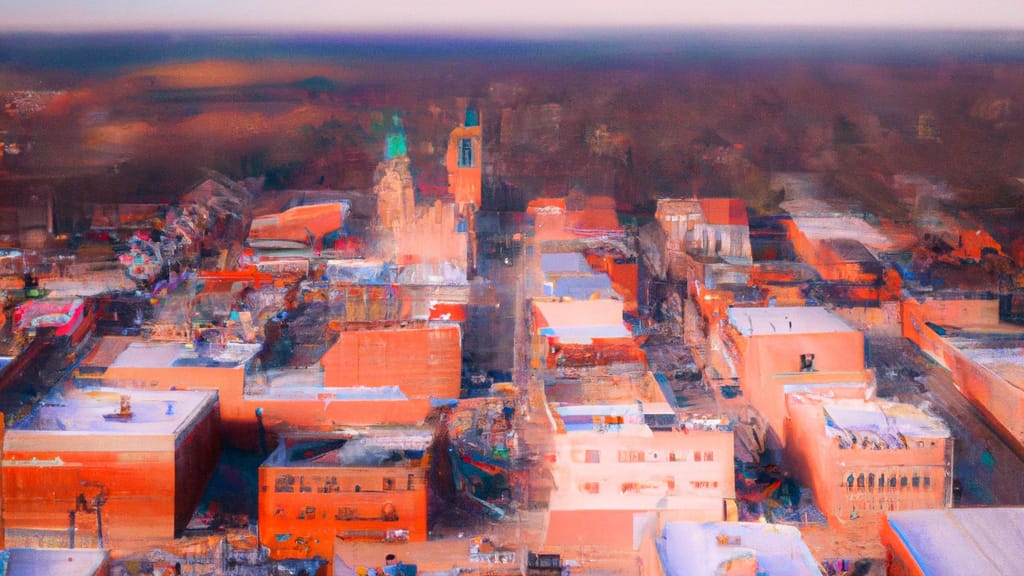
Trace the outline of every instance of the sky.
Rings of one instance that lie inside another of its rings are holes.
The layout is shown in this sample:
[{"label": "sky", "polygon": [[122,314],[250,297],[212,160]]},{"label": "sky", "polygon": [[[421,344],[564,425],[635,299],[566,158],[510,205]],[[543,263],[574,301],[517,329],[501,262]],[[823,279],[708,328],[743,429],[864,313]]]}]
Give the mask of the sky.
[{"label": "sky", "polygon": [[1024,30],[1024,0],[591,0],[339,0],[0,0],[0,31],[113,31],[136,30],[346,31],[372,32],[405,31],[471,33],[498,30],[523,33],[546,30],[636,27],[798,26],[855,28],[978,29]]}]

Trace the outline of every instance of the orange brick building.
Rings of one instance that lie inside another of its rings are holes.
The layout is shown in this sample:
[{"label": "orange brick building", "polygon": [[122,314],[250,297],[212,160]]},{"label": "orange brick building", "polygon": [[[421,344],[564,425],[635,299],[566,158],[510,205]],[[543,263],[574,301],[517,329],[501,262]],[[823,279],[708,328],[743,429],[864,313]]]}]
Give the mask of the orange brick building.
[{"label": "orange brick building", "polygon": [[259,522],[261,543],[269,548],[272,558],[310,558],[316,555],[329,560],[332,556],[335,537],[355,541],[425,541],[427,537],[428,480],[432,464],[431,449],[434,434],[429,429],[404,427],[323,434],[287,435],[259,469]]},{"label": "orange brick building", "polygon": [[813,488],[817,505],[830,520],[841,521],[880,522],[883,513],[900,510],[949,507],[952,502],[952,435],[942,420],[911,405],[878,400],[832,399],[814,395],[793,394],[787,397],[790,417],[787,452],[799,479]]},{"label": "orange brick building", "polygon": [[[201,392],[169,392],[107,389],[69,393],[62,404],[41,404],[31,414],[8,429],[3,440],[3,511],[8,542],[15,536],[40,537],[56,546],[67,546],[74,531],[79,545],[98,542],[97,526],[101,523],[106,544],[145,538],[174,538],[188,523],[214,470],[220,451],[216,394]],[[75,522],[73,532],[69,524],[69,513]]]},{"label": "orange brick building", "polygon": [[959,390],[987,416],[990,421],[1015,439],[1020,445],[1024,445],[1024,368],[1024,330],[1019,326],[999,322],[998,300],[942,300],[936,299],[921,301],[909,298],[902,301],[903,335],[916,344],[928,356],[951,372]]},{"label": "orange brick building", "polygon": [[762,307],[752,308],[730,307],[728,311],[728,326],[723,335],[724,350],[735,365],[744,396],[767,420],[781,447],[786,445],[786,393],[831,393],[838,397],[865,398],[873,392],[874,374],[865,367],[865,341],[863,333],[850,327],[837,315],[819,307]]},{"label": "orange brick building", "polygon": [[263,372],[253,361],[260,345],[233,344],[204,353],[177,342],[154,343],[128,338],[105,338],[79,366],[78,380],[125,388],[211,390],[219,392],[223,429],[232,443],[247,448],[257,447],[259,421],[271,433],[295,428],[328,430],[337,425],[412,424],[424,421],[432,409],[432,398],[458,398],[461,372],[461,329],[453,323],[427,328],[385,327],[345,333],[314,365]]},{"label": "orange brick building", "polygon": [[407,327],[395,326],[342,331],[334,345],[329,348],[320,361],[324,371],[324,385],[330,387],[367,387],[398,386],[408,398],[458,398],[461,380],[462,336],[460,325],[453,323]]}]

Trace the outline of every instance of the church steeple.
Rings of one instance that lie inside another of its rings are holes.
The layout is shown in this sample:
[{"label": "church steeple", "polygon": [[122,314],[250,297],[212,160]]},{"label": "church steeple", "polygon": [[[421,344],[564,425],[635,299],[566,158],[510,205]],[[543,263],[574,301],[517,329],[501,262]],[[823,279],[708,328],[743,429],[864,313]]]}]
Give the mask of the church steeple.
[{"label": "church steeple", "polygon": [[397,113],[392,116],[392,124],[386,136],[385,149],[385,159],[388,160],[407,155],[407,147],[405,130],[399,115]]}]

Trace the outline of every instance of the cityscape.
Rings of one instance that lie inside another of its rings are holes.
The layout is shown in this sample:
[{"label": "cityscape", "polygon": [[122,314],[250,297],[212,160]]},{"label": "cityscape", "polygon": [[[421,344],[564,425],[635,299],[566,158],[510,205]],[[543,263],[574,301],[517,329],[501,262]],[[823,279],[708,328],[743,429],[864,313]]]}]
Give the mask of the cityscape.
[{"label": "cityscape", "polygon": [[1018,32],[743,29],[684,29],[539,37],[179,32],[0,33],[0,575],[330,575],[898,575],[1018,574],[1024,564],[1024,35]]}]

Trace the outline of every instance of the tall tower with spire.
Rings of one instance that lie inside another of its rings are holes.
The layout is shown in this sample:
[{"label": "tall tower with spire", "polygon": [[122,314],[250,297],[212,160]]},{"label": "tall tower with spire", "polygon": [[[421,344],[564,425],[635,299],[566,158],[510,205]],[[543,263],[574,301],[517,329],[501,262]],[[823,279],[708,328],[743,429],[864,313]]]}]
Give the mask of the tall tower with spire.
[{"label": "tall tower with spire", "polygon": [[470,205],[477,210],[481,208],[482,160],[482,133],[479,111],[471,105],[466,107],[464,124],[451,131],[446,157],[449,191],[454,196],[461,213],[465,213]]},{"label": "tall tower with spire", "polygon": [[392,231],[403,228],[415,215],[415,196],[413,180],[407,150],[405,132],[400,118],[397,114],[392,117],[392,123],[385,139],[384,160],[378,164],[374,176],[374,190],[377,200],[377,210],[380,228]]}]

